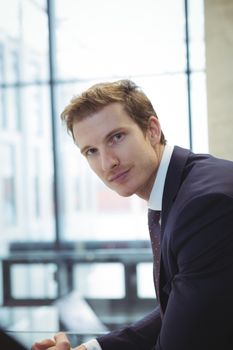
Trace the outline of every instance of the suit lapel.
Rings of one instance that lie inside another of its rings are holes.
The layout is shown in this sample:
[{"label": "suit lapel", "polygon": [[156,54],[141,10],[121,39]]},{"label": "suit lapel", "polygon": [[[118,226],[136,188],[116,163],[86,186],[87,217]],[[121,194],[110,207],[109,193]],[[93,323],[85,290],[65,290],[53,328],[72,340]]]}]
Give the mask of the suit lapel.
[{"label": "suit lapel", "polygon": [[[188,150],[175,146],[168,169],[165,182],[162,204],[161,223],[161,249],[162,247],[162,240],[168,216],[173,203],[178,192],[181,184],[184,171],[185,165],[191,152]],[[168,282],[166,278],[166,274],[164,270],[162,252],[161,250],[160,263],[160,278],[158,287],[159,291],[158,295],[159,295],[161,315],[163,317],[168,298],[169,291],[164,293],[164,289],[165,289]]]}]

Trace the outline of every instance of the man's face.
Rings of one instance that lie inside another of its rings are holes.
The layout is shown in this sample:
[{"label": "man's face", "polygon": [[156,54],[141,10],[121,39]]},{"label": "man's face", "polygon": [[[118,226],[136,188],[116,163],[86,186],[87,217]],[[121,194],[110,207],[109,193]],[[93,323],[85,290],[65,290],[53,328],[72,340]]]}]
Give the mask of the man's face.
[{"label": "man's face", "polygon": [[155,117],[151,117],[147,131],[143,133],[139,126],[132,120],[124,110],[120,103],[112,103],[101,110],[75,123],[73,129],[73,133],[75,141],[81,152],[86,158],[91,168],[108,187],[122,196],[129,196],[135,193],[142,198],[148,200],[154,181],[159,162],[161,157],[160,132],[160,125]]}]

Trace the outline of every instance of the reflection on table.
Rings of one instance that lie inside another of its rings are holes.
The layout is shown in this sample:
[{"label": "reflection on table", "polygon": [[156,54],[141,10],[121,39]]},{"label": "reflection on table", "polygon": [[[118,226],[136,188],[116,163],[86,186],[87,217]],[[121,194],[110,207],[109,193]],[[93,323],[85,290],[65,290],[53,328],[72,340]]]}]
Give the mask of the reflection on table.
[{"label": "reflection on table", "polygon": [[83,298],[82,299],[78,293],[74,292],[62,298],[51,306],[33,307],[28,308],[20,307],[6,307],[0,308],[0,315],[1,325],[4,327],[8,334],[14,337],[27,347],[30,348],[33,342],[52,337],[59,331],[65,331],[67,334],[73,346],[77,345],[100,334],[107,332],[107,329]]}]

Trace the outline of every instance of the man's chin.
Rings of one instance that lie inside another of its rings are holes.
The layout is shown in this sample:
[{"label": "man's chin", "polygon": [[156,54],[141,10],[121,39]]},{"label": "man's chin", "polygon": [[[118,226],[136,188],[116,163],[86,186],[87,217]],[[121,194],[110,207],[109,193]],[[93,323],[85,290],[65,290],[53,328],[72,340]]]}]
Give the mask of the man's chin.
[{"label": "man's chin", "polygon": [[129,197],[133,195],[135,193],[129,190],[114,190],[116,193],[122,197]]},{"label": "man's chin", "polygon": [[131,196],[136,193],[131,189],[119,186],[120,187],[116,186],[112,186],[108,183],[105,183],[106,186],[113,191],[119,195],[119,196],[124,197],[129,197]]}]

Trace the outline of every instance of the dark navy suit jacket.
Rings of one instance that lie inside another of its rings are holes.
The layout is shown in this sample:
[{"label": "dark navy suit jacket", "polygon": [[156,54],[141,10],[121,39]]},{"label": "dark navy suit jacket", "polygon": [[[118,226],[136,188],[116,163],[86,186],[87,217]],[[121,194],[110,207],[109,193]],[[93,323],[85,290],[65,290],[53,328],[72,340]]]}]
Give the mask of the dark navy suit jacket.
[{"label": "dark navy suit jacket", "polygon": [[97,338],[103,350],[111,349],[144,350],[154,349],[159,350],[224,350],[233,349],[233,162],[218,159],[208,155],[199,155],[179,147],[175,147],[169,166],[165,182],[162,206],[162,226],[161,259],[159,289],[159,306],[143,319],[128,327]]}]

